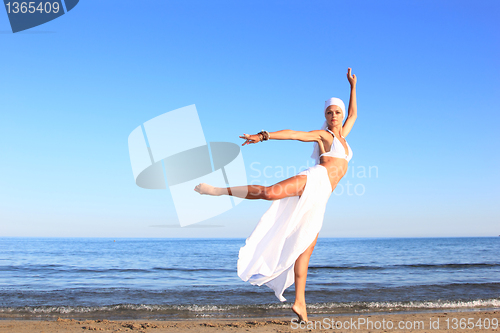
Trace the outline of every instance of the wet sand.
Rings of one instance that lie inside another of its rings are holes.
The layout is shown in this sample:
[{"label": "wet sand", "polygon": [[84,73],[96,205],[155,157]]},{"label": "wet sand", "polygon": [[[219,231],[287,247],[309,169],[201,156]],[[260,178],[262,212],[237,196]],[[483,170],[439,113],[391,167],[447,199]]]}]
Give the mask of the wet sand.
[{"label": "wet sand", "polygon": [[240,319],[207,319],[162,321],[158,320],[108,320],[104,319],[92,320],[63,319],[51,320],[0,320],[0,332],[18,333],[37,332],[41,333],[58,332],[85,332],[90,331],[113,332],[244,332],[319,332],[499,332],[500,310],[487,310],[477,311],[471,310],[456,312],[447,311],[416,313],[386,313],[327,315],[315,317],[310,316],[307,325],[303,323],[301,328],[297,321],[290,321],[295,317]]}]

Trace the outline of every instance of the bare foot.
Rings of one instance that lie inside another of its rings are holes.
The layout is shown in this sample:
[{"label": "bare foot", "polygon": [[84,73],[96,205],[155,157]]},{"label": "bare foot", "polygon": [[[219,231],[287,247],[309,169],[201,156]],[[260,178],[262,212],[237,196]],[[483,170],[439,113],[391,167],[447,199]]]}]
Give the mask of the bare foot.
[{"label": "bare foot", "polygon": [[304,321],[306,322],[308,321],[307,317],[306,304],[304,303],[300,304],[298,303],[294,303],[294,304],[292,307],[293,312],[298,315],[299,321],[300,322]]},{"label": "bare foot", "polygon": [[199,193],[202,194],[216,196],[221,195],[217,193],[217,188],[205,183],[201,183],[195,187],[194,190]]}]

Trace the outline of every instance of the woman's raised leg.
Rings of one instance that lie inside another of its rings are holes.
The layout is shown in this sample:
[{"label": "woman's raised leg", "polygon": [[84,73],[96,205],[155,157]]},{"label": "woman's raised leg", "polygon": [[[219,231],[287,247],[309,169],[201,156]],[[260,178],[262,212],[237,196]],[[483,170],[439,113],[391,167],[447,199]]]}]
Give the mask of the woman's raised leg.
[{"label": "woman's raised leg", "polygon": [[305,290],[307,274],[309,262],[310,257],[313,251],[318,238],[319,233],[314,240],[308,248],[299,256],[295,262],[294,270],[295,276],[295,301],[292,310],[296,313],[299,318],[299,322],[305,320],[303,321],[307,321],[307,314],[305,298]]},{"label": "woman's raised leg", "polygon": [[297,175],[284,180],[271,186],[251,185],[233,187],[223,188],[214,187],[204,183],[197,185],[194,190],[201,194],[214,195],[212,196],[228,195],[248,199],[278,200],[286,197],[302,195],[307,179],[307,175]]}]

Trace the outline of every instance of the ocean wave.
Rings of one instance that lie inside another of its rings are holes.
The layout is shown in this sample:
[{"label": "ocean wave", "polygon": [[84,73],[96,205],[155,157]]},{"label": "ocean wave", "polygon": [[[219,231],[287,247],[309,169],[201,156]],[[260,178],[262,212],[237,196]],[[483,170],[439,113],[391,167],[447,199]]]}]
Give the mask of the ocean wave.
[{"label": "ocean wave", "polygon": [[425,309],[452,309],[475,308],[500,308],[500,298],[493,298],[491,299],[463,300],[456,300],[452,301],[448,300],[420,301],[392,302],[362,302],[340,303],[326,303],[308,304],[308,308],[322,310],[346,309],[376,311],[412,310]]},{"label": "ocean wave", "polygon": [[149,273],[157,271],[166,271],[189,272],[215,271],[220,272],[234,272],[236,269],[212,268],[192,268],[182,267],[178,268],[174,267],[155,267],[146,269],[136,268],[87,268],[63,265],[55,264],[48,264],[46,265],[38,265],[20,266],[8,265],[0,266],[0,271],[6,272],[11,271],[25,271],[31,273],[41,271],[39,272],[55,271],[60,272],[83,273],[117,273],[115,272],[124,273]]},{"label": "ocean wave", "polygon": [[[0,265],[0,271],[6,272],[11,271],[21,272],[24,271],[32,273],[35,272],[48,272],[53,271],[57,272],[80,273],[151,273],[164,271],[181,272],[205,272],[209,271],[218,272],[228,272],[233,273],[236,269],[220,268],[212,268],[202,267],[198,268],[180,267],[163,267],[141,268],[103,268],[81,267],[57,264],[35,265]],[[434,269],[438,268],[451,269],[469,269],[496,268],[500,267],[500,263],[494,263],[479,262],[475,263],[452,263],[430,264],[411,264],[389,265],[341,265],[337,266],[329,265],[324,266],[318,265],[311,265],[308,269],[313,270],[377,270],[410,268],[423,269]]]},{"label": "ocean wave", "polygon": [[[173,318],[218,317],[238,317],[280,315],[289,314],[292,303],[273,303],[269,304],[255,304],[235,305],[231,304],[221,305],[201,304],[171,305],[149,304],[121,304],[101,306],[48,306],[0,307],[0,317],[11,317],[31,315],[40,317],[80,315],[90,315],[95,317],[136,318],[146,317]],[[451,301],[447,300],[392,302],[356,302],[334,303],[314,303],[308,304],[308,310],[311,315],[346,313],[359,313],[393,311],[439,310],[446,309],[452,310],[481,308],[491,309],[500,308],[500,298],[492,298],[490,299],[462,300]]]}]

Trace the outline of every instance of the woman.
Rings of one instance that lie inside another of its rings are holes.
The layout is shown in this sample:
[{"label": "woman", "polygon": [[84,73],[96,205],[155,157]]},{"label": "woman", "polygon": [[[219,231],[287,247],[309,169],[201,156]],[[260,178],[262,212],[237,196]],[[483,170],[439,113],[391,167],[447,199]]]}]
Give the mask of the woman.
[{"label": "woman", "polygon": [[259,286],[265,284],[274,290],[281,302],[286,300],[282,295],[285,289],[295,282],[295,301],[292,309],[297,315],[300,321],[307,321],[307,315],[305,299],[305,289],[309,260],[314,248],[322,224],[327,201],[338,183],[347,171],[348,162],[352,157],[352,151],[345,139],[351,130],[357,116],[356,93],[356,76],[351,74],[351,68],[348,68],[347,77],[351,87],[347,120],[344,103],[339,98],[331,98],[326,101],[324,111],[325,121],[321,130],[315,130],[308,132],[285,130],[270,133],[263,131],[255,135],[244,134],[241,138],[246,140],[242,145],[269,140],[296,140],[315,143],[312,156],[316,161],[316,165],[292,177],[271,186],[250,185],[225,188],[219,188],[203,183],[196,186],[194,190],[201,194],[214,195],[230,195],[247,199],[258,199],[273,200],[271,207],[263,216],[239,253],[238,266],[238,274],[243,280]]}]

